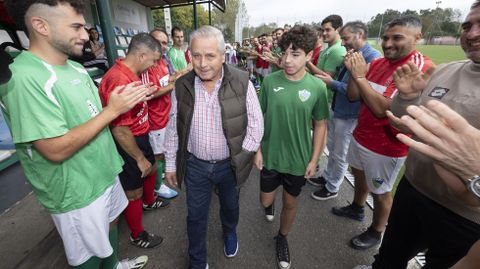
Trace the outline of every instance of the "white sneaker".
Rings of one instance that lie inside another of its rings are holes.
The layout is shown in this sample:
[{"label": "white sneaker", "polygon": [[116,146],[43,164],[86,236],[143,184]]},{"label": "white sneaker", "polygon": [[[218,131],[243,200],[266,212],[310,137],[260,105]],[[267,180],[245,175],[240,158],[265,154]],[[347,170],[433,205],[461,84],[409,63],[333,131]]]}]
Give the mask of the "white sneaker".
[{"label": "white sneaker", "polygon": [[157,195],[162,198],[169,199],[175,198],[178,194],[175,190],[170,188],[164,184],[162,183],[159,189],[157,190],[156,191]]},{"label": "white sneaker", "polygon": [[148,256],[143,255],[132,259],[125,259],[119,262],[116,269],[139,269],[143,268],[146,264],[148,260]]},{"label": "white sneaker", "polygon": [[365,265],[358,265],[353,268],[354,269],[372,269],[372,266],[368,265],[369,266]]}]

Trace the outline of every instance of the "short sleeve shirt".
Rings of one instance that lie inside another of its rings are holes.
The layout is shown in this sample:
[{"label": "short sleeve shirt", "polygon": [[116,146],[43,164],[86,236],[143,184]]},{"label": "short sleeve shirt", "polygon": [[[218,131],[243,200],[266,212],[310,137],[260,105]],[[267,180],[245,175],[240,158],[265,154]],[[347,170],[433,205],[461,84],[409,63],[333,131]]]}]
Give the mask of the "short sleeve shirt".
[{"label": "short sleeve shirt", "polygon": [[104,128],[96,137],[66,160],[59,162],[52,162],[43,157],[35,148],[32,143],[37,140],[57,137],[65,135],[68,131],[92,119],[102,111],[102,106],[99,98],[97,89],[85,69],[77,63],[69,61],[63,66],[50,65],[28,51],[24,51],[16,57],[14,63],[10,65],[13,75],[10,81],[0,87],[0,99],[5,118],[10,128],[19,158],[25,173],[40,203],[51,213],[63,213],[86,206],[103,194],[105,190],[113,184],[116,176],[121,172],[123,163],[117,151],[110,132],[108,128]]},{"label": "short sleeve shirt", "polygon": [[319,79],[308,73],[305,74],[304,78],[298,81],[291,81],[286,78],[283,71],[277,71],[265,77],[260,92],[259,100],[264,116],[265,131],[261,145],[264,160],[264,164],[267,169],[273,169],[283,173],[299,176],[304,175],[306,167],[310,161],[313,149],[312,146],[312,120],[321,120],[329,118],[329,110],[327,102],[327,92],[326,85]]},{"label": "short sleeve shirt", "polygon": [[[347,52],[345,47],[341,45],[341,40],[339,40],[331,46],[320,52],[320,55],[318,59],[317,66],[320,70],[334,74],[333,78],[336,78],[339,69]],[[333,98],[333,92],[328,90],[328,98],[330,104]]]},{"label": "short sleeve shirt", "polygon": [[184,69],[187,68],[188,63],[187,62],[185,56],[185,52],[182,50],[174,48],[176,47],[172,47],[168,50],[167,54],[173,66],[175,71],[179,71]]},{"label": "short sleeve shirt", "polygon": [[[107,106],[111,92],[118,86],[125,85],[136,81],[140,81],[140,78],[130,70],[127,66],[122,63],[122,60],[118,59],[114,65],[110,69],[103,77],[99,89],[100,95],[103,106]],[[140,136],[149,132],[148,111],[147,102],[141,102],[127,112],[122,114],[111,123],[112,126],[127,126],[134,136]]]},{"label": "short sleeve shirt", "polygon": [[[148,113],[150,128],[150,130],[159,130],[165,128],[168,122],[171,103],[170,93],[169,93],[150,100],[148,102]],[[167,63],[164,59],[160,59],[155,65],[151,67],[142,75],[142,81],[145,77],[148,82],[152,82],[159,87],[166,87],[169,83],[169,72]]]},{"label": "short sleeve shirt", "polygon": [[[376,153],[391,157],[402,157],[408,155],[408,147],[397,139],[398,130],[390,125],[388,118],[377,118],[366,104],[362,103],[359,114],[357,126],[352,135],[358,143],[368,149]],[[395,62],[391,62],[385,58],[380,58],[371,62],[366,78],[373,89],[387,98],[393,98],[397,91],[393,78],[394,71],[399,67],[411,61],[417,65],[419,69],[423,72],[433,65],[433,64],[427,57],[416,51],[415,51],[402,59]]]}]

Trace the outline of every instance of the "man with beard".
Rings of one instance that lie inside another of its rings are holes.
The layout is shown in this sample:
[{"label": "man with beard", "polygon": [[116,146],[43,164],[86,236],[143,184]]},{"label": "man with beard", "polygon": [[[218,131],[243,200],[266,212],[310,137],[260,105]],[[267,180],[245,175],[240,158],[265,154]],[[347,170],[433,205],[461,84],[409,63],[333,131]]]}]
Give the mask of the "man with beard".
[{"label": "man with beard", "polygon": [[5,117],[9,125],[21,164],[39,202],[48,210],[63,241],[68,263],[75,268],[107,268],[111,269],[142,268],[149,259],[145,256],[134,259],[118,262],[117,219],[128,203],[118,179],[123,163],[116,150],[108,126],[116,117],[129,110],[138,103],[143,103],[152,91],[136,83],[114,88],[103,111],[95,85],[84,68],[78,64],[68,60],[68,56],[80,56],[84,43],[88,41],[83,12],[85,3],[81,1],[40,1],[8,1],[7,6],[20,28],[26,27],[30,40],[30,49],[19,54],[11,66],[13,77],[8,83],[0,88],[0,98]]},{"label": "man with beard", "polygon": [[[386,231],[381,246],[373,264],[373,268],[405,268],[409,260],[420,251],[427,249],[425,268],[440,268],[473,269],[479,267],[480,247],[480,200],[472,182],[479,180],[480,168],[478,160],[480,153],[480,128],[479,113],[480,91],[478,87],[480,80],[480,1],[476,0],[472,6],[465,20],[461,25],[462,30],[460,38],[461,46],[469,59],[441,65],[431,74],[422,74],[415,65],[410,64],[399,67],[394,76],[399,93],[392,101],[392,113],[388,115],[396,126],[406,132],[415,134],[414,141],[403,134],[396,135],[401,141],[411,146],[406,163],[406,170],[396,192]],[[357,268],[371,268],[365,266]]]},{"label": "man with beard", "polygon": [[[157,174],[156,163],[153,151],[149,142],[149,126],[147,101],[138,104],[130,110],[117,117],[111,124],[111,130],[118,150],[124,161],[123,171],[119,175],[121,183],[129,200],[124,216],[131,231],[130,240],[133,245],[143,248],[153,248],[159,245],[164,240],[160,236],[147,232],[142,226],[142,210],[153,210],[167,206],[170,202],[155,195],[154,191]],[[99,89],[101,99],[104,106],[108,103],[111,92],[119,85],[139,81],[141,74],[159,60],[161,48],[160,43],[147,33],[141,33],[134,36],[129,44],[127,56],[123,59],[118,59],[102,79]],[[147,88],[153,84],[144,84]]]},{"label": "man with beard", "polygon": [[169,119],[169,115],[171,107],[171,101],[170,94],[174,87],[174,82],[179,74],[171,74],[168,65],[166,53],[168,50],[168,37],[165,31],[161,29],[153,29],[150,33],[161,45],[162,54],[161,58],[145,72],[142,73],[142,81],[145,83],[152,83],[158,87],[158,91],[154,94],[152,99],[148,101],[148,110],[150,130],[149,133],[149,140],[154,154],[157,161],[157,176],[155,188],[155,192],[162,198],[169,199],[176,197],[178,194],[175,190],[170,188],[163,183],[164,171],[165,171],[164,146],[166,127]]},{"label": "man with beard", "polygon": [[[332,138],[326,142],[329,149],[328,164],[326,169],[320,179],[322,183],[319,189],[311,194],[312,198],[319,200],[327,200],[337,197],[340,186],[343,181],[344,175],[348,167],[346,157],[353,130],[356,127],[358,114],[361,102],[350,102],[347,97],[347,86],[350,75],[346,67],[342,64],[340,68],[338,77],[334,79],[326,73],[316,75],[324,81],[329,88],[334,92],[334,97],[332,105],[332,109],[334,113],[328,134]],[[366,62],[369,63],[375,59],[381,57],[380,52],[370,46],[367,41],[367,28],[365,24],[359,21],[348,22],[342,29],[340,33],[342,41],[342,45],[347,48],[350,52],[357,51],[361,52]]]},{"label": "man with beard", "polygon": [[347,156],[347,160],[351,167],[355,180],[355,190],[353,202],[348,206],[332,208],[332,212],[336,215],[360,221],[364,219],[364,206],[369,192],[373,194],[374,208],[372,223],[366,231],[352,238],[350,242],[351,247],[357,249],[367,249],[380,243],[382,234],[386,226],[392,202],[391,191],[408,152],[408,147],[394,137],[399,132],[389,124],[386,112],[390,107],[393,97],[397,91],[393,76],[393,72],[399,67],[409,62],[419,67],[423,72],[432,66],[431,61],[416,50],[416,44],[421,38],[421,22],[417,17],[405,16],[393,20],[387,24],[383,34],[382,45],[384,57],[375,60],[368,66],[360,53],[356,52],[348,54],[344,62],[351,75],[346,96],[352,101],[362,100],[358,120],[358,124],[354,131]]}]

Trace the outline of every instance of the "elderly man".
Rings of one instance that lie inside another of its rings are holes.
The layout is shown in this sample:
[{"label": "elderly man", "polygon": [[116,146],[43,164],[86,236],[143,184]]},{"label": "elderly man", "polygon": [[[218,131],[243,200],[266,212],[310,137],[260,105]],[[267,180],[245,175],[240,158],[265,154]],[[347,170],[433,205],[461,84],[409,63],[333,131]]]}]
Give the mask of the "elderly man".
[{"label": "elderly man", "polygon": [[136,259],[119,262],[117,256],[117,219],[128,203],[117,175],[122,171],[122,161],[117,152],[108,125],[118,116],[129,110],[138,103],[142,103],[151,92],[135,83],[113,88],[109,101],[103,109],[95,85],[82,66],[69,60],[68,57],[81,55],[84,42],[88,41],[83,13],[86,2],[82,1],[40,1],[7,1],[9,10],[20,26],[25,24],[30,40],[30,48],[15,58],[15,62],[10,65],[13,75],[10,81],[0,88],[0,99],[5,117],[9,125],[21,164],[37,198],[50,214],[62,239],[68,263],[75,268],[95,269],[102,268],[115,269],[142,268],[148,260],[145,255]]},{"label": "elderly man", "polygon": [[[347,97],[347,86],[350,75],[345,65],[341,65],[338,76],[335,80],[326,72],[315,76],[323,80],[326,84],[334,93],[332,108],[334,112],[329,131],[331,139],[326,142],[330,152],[328,159],[328,164],[319,183],[321,187],[311,194],[312,198],[319,200],[327,200],[337,197],[340,186],[343,181],[344,175],[348,167],[346,157],[353,130],[357,124],[357,119],[360,108],[360,102],[350,102]],[[381,56],[381,53],[368,44],[367,39],[367,28],[365,24],[359,21],[348,22],[341,30],[340,33],[342,41],[342,45],[351,51],[360,51],[367,64]]]},{"label": "elderly man", "polygon": [[396,139],[395,134],[399,132],[391,127],[386,116],[386,112],[389,108],[396,91],[396,85],[393,81],[393,73],[397,67],[409,62],[417,66],[424,71],[432,65],[431,61],[416,50],[416,44],[421,38],[421,23],[418,18],[411,16],[406,16],[395,19],[388,23],[384,31],[382,43],[384,58],[375,59],[368,67],[362,55],[357,52],[348,55],[345,64],[351,75],[347,92],[348,100],[362,100],[357,126],[354,131],[347,156],[347,160],[352,168],[352,172],[355,178],[355,191],[353,203],[347,206],[331,208],[335,215],[346,217],[360,221],[364,219],[364,205],[369,192],[372,193],[374,201],[374,212],[371,225],[366,231],[352,238],[349,245],[356,249],[367,249],[380,243],[382,233],[385,229],[392,202],[391,191],[408,152],[408,147]]},{"label": "elderly man", "polygon": [[263,133],[263,118],[259,103],[253,86],[249,80],[247,73],[231,67],[225,64],[224,50],[225,46],[222,33],[214,27],[204,26],[192,33],[190,40],[194,70],[177,80],[175,84],[175,93],[172,97],[174,105],[171,112],[171,119],[167,126],[166,142],[166,182],[171,186],[179,186],[185,180],[188,207],[187,228],[189,243],[190,268],[208,268],[206,241],[209,206],[213,187],[217,188],[220,201],[220,210],[224,239],[224,255],[231,258],[237,254],[238,248],[236,229],[239,217],[238,186],[247,179],[251,170],[253,153],[258,149]]},{"label": "elderly man", "polygon": [[[426,145],[411,140],[401,134],[397,135],[401,140],[412,146],[406,162],[406,172],[397,189],[384,238],[372,268],[405,268],[409,260],[422,250],[427,249],[425,268],[449,268],[466,255],[469,249],[480,237],[480,201],[468,191],[471,181],[477,179],[480,172],[477,154],[480,150],[480,134],[475,128],[480,128],[479,115],[480,92],[478,88],[480,81],[480,48],[477,43],[480,38],[480,1],[476,0],[462,25],[461,45],[468,59],[440,66],[430,77],[429,73],[424,75],[412,64],[405,65],[397,69],[394,78],[399,92],[392,102],[392,111],[398,118],[406,114],[405,107],[411,117],[403,116],[401,120],[390,115],[396,126],[407,131],[411,130],[419,140],[423,141]],[[453,114],[445,106],[431,100],[436,100],[449,106],[466,119],[470,126],[459,116],[452,118]],[[425,109],[410,105],[424,105],[435,113],[431,115],[439,115],[432,118],[429,113],[424,113]],[[412,117],[431,131],[422,130],[419,125],[414,123]],[[469,268],[478,268],[478,264]]]}]

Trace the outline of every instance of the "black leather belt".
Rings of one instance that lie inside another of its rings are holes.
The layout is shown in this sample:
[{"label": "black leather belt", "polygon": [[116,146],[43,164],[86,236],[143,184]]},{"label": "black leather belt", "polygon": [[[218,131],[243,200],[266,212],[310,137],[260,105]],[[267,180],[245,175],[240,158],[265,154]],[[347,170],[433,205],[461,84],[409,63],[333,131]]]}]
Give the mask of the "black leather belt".
[{"label": "black leather belt", "polygon": [[231,159],[229,158],[221,160],[203,160],[197,157],[193,154],[189,152],[186,153],[190,155],[194,158],[201,162],[207,163],[210,164],[223,164],[229,162],[230,162]]}]

